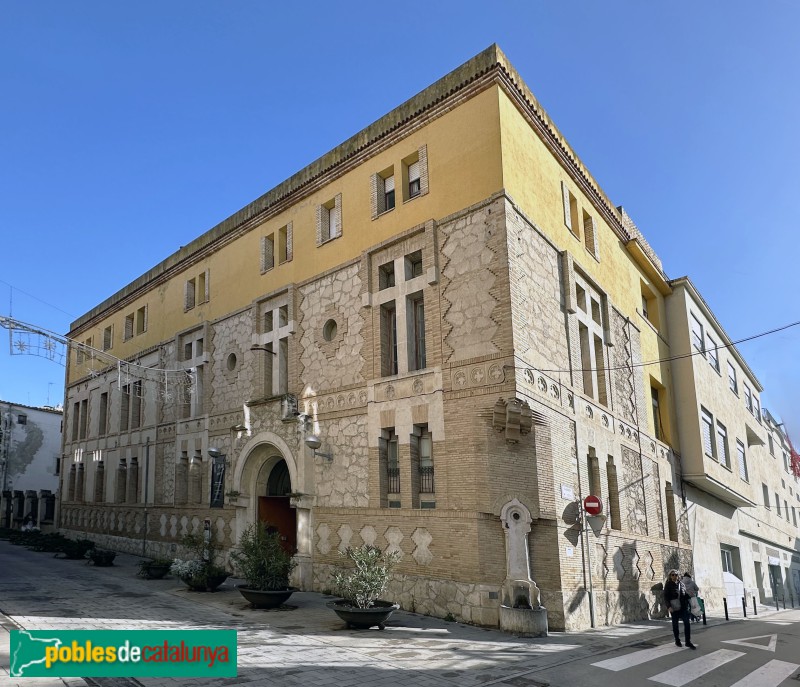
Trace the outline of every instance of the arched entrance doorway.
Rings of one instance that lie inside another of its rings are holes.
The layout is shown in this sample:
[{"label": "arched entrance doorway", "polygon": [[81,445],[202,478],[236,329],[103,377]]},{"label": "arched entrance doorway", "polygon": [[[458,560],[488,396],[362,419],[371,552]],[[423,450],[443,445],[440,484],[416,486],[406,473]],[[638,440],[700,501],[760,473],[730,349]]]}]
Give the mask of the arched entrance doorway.
[{"label": "arched entrance doorway", "polygon": [[258,520],[267,523],[278,530],[285,549],[291,553],[295,553],[297,549],[296,533],[297,529],[296,512],[290,505],[291,479],[288,467],[284,459],[280,459],[272,465],[266,483],[266,494],[258,496]]}]

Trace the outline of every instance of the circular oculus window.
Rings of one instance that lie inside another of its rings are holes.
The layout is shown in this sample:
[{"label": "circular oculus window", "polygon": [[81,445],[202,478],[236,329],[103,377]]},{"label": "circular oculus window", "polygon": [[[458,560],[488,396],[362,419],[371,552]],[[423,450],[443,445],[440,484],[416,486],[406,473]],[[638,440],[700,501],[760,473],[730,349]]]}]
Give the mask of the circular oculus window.
[{"label": "circular oculus window", "polygon": [[229,371],[233,371],[236,367],[237,363],[237,357],[235,353],[230,353],[227,358],[226,364]]},{"label": "circular oculus window", "polygon": [[329,342],[335,339],[338,331],[338,327],[336,321],[330,318],[323,326],[323,337],[325,341]]}]

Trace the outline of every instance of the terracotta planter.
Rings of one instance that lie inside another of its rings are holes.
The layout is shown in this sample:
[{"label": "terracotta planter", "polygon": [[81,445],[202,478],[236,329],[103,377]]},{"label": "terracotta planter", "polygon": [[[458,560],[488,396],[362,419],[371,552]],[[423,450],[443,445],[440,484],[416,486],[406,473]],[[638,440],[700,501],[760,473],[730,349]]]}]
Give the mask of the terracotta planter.
[{"label": "terracotta planter", "polygon": [[384,630],[386,622],[395,610],[399,609],[399,605],[386,601],[376,600],[371,608],[359,608],[349,600],[340,599],[329,601],[326,605],[334,611],[346,624],[348,628],[367,629],[377,626],[379,630]]},{"label": "terracotta planter", "polygon": [[208,592],[214,592],[228,577],[228,573],[218,575],[210,575],[203,577],[196,578],[194,577],[181,577],[181,579],[191,591]]},{"label": "terracotta planter", "polygon": [[237,589],[246,600],[255,608],[265,608],[263,609],[277,608],[287,601],[290,597],[298,589],[291,587],[281,590],[260,590],[254,589],[241,585],[237,585]]}]

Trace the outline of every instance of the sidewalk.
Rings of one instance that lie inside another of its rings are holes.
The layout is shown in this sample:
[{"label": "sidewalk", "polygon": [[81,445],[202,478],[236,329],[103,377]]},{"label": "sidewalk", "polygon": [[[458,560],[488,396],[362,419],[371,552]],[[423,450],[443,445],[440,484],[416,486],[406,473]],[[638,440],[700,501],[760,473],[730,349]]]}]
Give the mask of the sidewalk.
[{"label": "sidewalk", "polygon": [[[555,633],[546,638],[522,639],[497,631],[400,611],[394,613],[384,632],[348,630],[324,603],[331,598],[312,592],[296,592],[284,608],[273,610],[252,610],[228,580],[216,594],[190,592],[176,579],[146,581],[136,577],[138,557],[120,554],[112,568],[95,568],[78,561],[65,561],[0,542],[0,568],[7,573],[0,581],[0,611],[21,627],[32,629],[190,629],[237,628],[239,677],[216,681],[192,680],[193,685],[320,685],[397,686],[466,687],[489,685],[534,685],[537,671],[589,656],[597,656],[629,645],[670,640],[672,634],[669,620],[643,621],[571,634]],[[9,620],[4,619],[0,642],[0,667],[7,672]],[[174,686],[177,680],[143,678],[140,682],[148,687]],[[20,683],[25,687],[63,687],[62,682],[36,682],[27,678]],[[712,617],[707,628],[695,623],[692,631],[700,633],[726,620]],[[0,677],[0,687],[15,683],[7,678]],[[66,683],[74,687],[84,682]]]}]

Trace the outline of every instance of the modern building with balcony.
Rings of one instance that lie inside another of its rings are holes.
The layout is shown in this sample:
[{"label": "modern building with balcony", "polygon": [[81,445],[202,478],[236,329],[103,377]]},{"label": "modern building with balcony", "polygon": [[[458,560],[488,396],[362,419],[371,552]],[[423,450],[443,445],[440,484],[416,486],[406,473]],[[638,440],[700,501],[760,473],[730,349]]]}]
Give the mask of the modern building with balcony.
[{"label": "modern building with balcony", "polygon": [[749,606],[753,598],[762,603],[774,603],[775,596],[799,599],[800,588],[795,590],[799,566],[797,530],[798,484],[790,469],[788,444],[772,417],[762,409],[760,398],[763,387],[689,278],[671,280],[672,293],[667,300],[667,316],[669,321],[678,432],[681,438],[681,465],[694,558],[695,579],[712,609],[726,597],[729,607],[741,609],[743,596]]}]

